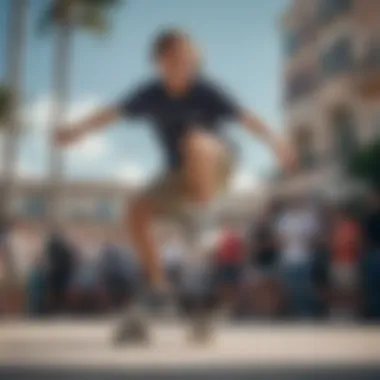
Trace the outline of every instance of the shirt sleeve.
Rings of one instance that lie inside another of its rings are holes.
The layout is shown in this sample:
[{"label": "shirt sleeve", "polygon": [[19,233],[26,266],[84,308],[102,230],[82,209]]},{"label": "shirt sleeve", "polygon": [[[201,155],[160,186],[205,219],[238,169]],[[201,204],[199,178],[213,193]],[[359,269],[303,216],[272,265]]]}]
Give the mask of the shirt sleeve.
[{"label": "shirt sleeve", "polygon": [[236,100],[227,90],[216,84],[211,84],[213,85],[209,85],[209,93],[211,105],[217,117],[222,118],[233,119],[237,119],[241,115],[242,111],[241,107]]},{"label": "shirt sleeve", "polygon": [[136,118],[143,117],[147,115],[149,111],[151,103],[151,92],[149,88],[145,87],[139,87],[133,91],[125,97],[118,103],[117,107],[121,114],[126,117],[132,118]]}]

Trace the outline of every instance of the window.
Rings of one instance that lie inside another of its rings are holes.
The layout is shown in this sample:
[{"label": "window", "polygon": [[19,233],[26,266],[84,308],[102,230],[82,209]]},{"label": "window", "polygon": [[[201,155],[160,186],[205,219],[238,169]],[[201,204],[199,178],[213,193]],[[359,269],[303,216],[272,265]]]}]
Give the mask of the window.
[{"label": "window", "polygon": [[302,168],[302,169],[306,171],[311,169],[315,167],[315,159],[313,143],[313,137],[311,132],[309,128],[303,128],[296,134],[296,143],[298,154]]},{"label": "window", "polygon": [[311,70],[304,71],[299,73],[290,79],[287,85],[285,97],[286,102],[289,103],[309,94],[315,89],[317,81],[317,77],[316,73]]},{"label": "window", "polygon": [[97,220],[99,220],[105,222],[109,222],[115,220],[116,216],[115,203],[114,201],[105,199],[100,201],[99,202],[97,206],[96,215]]},{"label": "window", "polygon": [[96,210],[96,199],[89,197],[75,196],[68,199],[64,202],[64,212],[66,217],[73,220],[78,221],[86,221],[90,220],[94,217]]},{"label": "window", "polygon": [[340,109],[335,112],[333,116],[333,128],[335,136],[334,135],[336,157],[340,163],[345,163],[349,161],[357,149],[357,138],[355,128],[354,119],[352,114],[349,110],[345,109]]},{"label": "window", "polygon": [[368,49],[364,55],[363,63],[364,63],[363,67],[360,68],[363,70],[371,70],[375,69],[379,70],[380,68],[380,40],[374,40],[369,43]]},{"label": "window", "polygon": [[298,51],[300,47],[300,43],[299,36],[294,32],[290,32],[285,36],[284,45],[285,56],[290,58],[295,55]]},{"label": "window", "polygon": [[373,122],[373,137],[379,139],[380,137],[380,112],[378,112],[374,115]]},{"label": "window", "polygon": [[325,77],[330,77],[334,75],[342,73],[352,69],[353,65],[353,58],[351,41],[347,38],[343,38],[337,42],[326,52],[322,58],[322,64],[323,72]]},{"label": "window", "polygon": [[353,0],[320,0],[319,5],[319,19],[321,23],[325,24],[330,22],[337,17],[348,12],[352,8]]},{"label": "window", "polygon": [[35,219],[39,219],[43,217],[45,213],[46,209],[46,205],[45,200],[41,197],[29,197],[24,199],[23,203],[22,212],[23,215],[29,218]]}]

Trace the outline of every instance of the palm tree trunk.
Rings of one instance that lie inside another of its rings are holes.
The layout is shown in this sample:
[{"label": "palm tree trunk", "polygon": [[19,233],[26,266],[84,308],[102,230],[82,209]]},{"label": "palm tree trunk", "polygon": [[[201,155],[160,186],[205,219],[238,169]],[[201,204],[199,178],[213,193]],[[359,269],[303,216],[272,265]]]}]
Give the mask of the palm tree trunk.
[{"label": "palm tree trunk", "polygon": [[[68,17],[57,26],[57,32],[53,68],[53,89],[52,98],[51,121],[51,136],[53,136],[54,131],[62,125],[66,115],[69,96],[70,64],[72,35],[72,30],[69,17]],[[48,198],[48,210],[47,221],[50,226],[54,225],[59,222],[60,215],[59,214],[60,193],[63,176],[63,156],[61,152],[55,148],[51,139],[50,148],[50,171],[49,175],[50,185],[50,190]]]},{"label": "palm tree trunk", "polygon": [[10,206],[15,174],[17,167],[18,146],[20,130],[20,114],[21,92],[23,81],[23,70],[25,59],[26,32],[28,8],[28,0],[12,0],[11,4],[10,25],[8,37],[8,56],[7,79],[8,85],[11,91],[12,100],[9,124],[4,128],[5,132],[5,136],[3,150],[3,179],[1,188],[0,207],[0,216],[3,221],[8,219],[11,213]]}]

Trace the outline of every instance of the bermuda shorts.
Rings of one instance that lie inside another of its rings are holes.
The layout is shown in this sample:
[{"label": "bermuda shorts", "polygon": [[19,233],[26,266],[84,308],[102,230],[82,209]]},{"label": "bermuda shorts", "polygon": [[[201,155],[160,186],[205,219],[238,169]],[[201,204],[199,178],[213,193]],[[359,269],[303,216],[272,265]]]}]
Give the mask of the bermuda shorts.
[{"label": "bermuda shorts", "polygon": [[[160,216],[172,218],[181,217],[182,214],[187,201],[191,198],[186,178],[186,173],[182,170],[170,171],[159,177],[155,180],[143,191],[142,195],[147,197],[154,202],[156,214]],[[223,151],[219,158],[218,169],[218,192],[215,196],[219,196],[226,192],[236,163],[236,157],[227,146]]]}]

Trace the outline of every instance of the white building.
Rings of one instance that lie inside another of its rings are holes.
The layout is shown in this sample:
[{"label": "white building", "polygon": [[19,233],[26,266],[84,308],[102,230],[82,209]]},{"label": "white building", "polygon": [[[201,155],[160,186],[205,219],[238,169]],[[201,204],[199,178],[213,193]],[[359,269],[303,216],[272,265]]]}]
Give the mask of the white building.
[{"label": "white building", "polygon": [[285,51],[283,79],[284,121],[289,138],[297,148],[301,163],[301,172],[293,178],[284,181],[274,190],[280,193],[338,192],[349,189],[347,184],[341,181],[341,169],[357,148],[380,136],[380,2],[376,0],[293,0],[281,21],[281,26]]},{"label": "white building", "polygon": [[[61,186],[57,197],[59,222],[62,227],[73,228],[77,229],[81,227],[87,230],[94,231],[100,235],[118,233],[126,234],[123,230],[123,221],[131,198],[136,191],[134,187],[109,182],[71,181],[64,181]],[[13,218],[17,224],[29,227],[45,229],[47,219],[50,187],[48,181],[43,179],[19,179],[14,183],[10,208]],[[259,187],[249,191],[232,193],[221,201],[221,218],[233,219],[243,221],[250,219],[258,206],[257,197]]]}]

